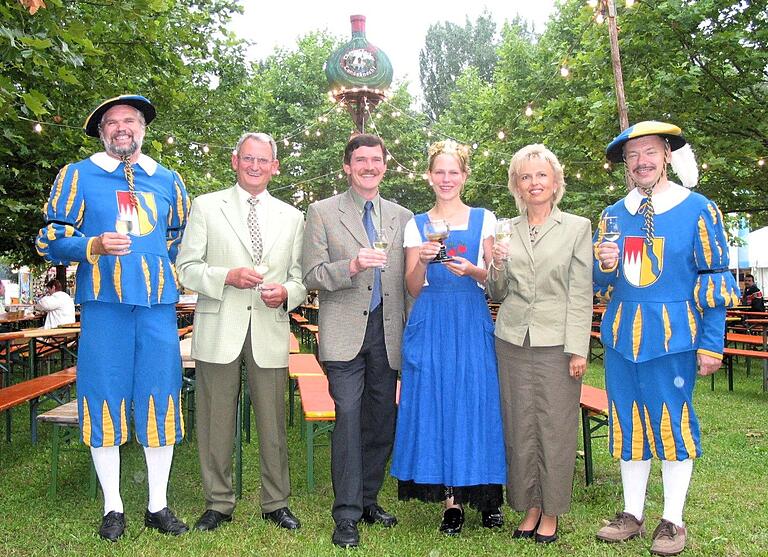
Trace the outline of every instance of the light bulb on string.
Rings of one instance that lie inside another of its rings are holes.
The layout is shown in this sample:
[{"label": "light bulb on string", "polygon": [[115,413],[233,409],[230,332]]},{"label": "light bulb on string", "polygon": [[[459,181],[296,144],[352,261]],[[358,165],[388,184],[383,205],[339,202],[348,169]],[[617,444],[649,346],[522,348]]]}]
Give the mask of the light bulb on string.
[{"label": "light bulb on string", "polygon": [[502,130],[500,130],[497,135],[497,136],[499,140],[503,140],[505,137],[505,132]]},{"label": "light bulb on string", "polygon": [[506,162],[503,158],[500,162],[501,167],[506,165]]},{"label": "light bulb on string", "polygon": [[598,4],[598,0],[588,0],[587,5],[592,8],[596,8]]},{"label": "light bulb on string", "polygon": [[477,143],[473,143],[472,145],[472,149],[475,150],[479,149],[478,148],[478,144]]},{"label": "light bulb on string", "polygon": [[600,14],[597,14],[595,19],[596,21],[596,23],[601,24],[604,22],[604,16],[602,13],[598,13]]},{"label": "light bulb on string", "polygon": [[211,173],[209,172],[207,172],[205,176],[205,177],[207,177],[205,178],[210,180],[212,177]]},{"label": "light bulb on string", "polygon": [[304,131],[304,135],[309,137],[310,133],[309,129],[305,129]]},{"label": "light bulb on string", "polygon": [[283,143],[285,146],[289,146],[290,142],[289,142],[288,138],[284,138]]},{"label": "light bulb on string", "polygon": [[321,131],[319,130],[317,130],[315,134],[318,137],[322,136],[321,135]]},{"label": "light bulb on string", "polygon": [[765,160],[761,158],[757,162],[758,166],[762,167],[763,166],[765,165]]},{"label": "light bulb on string", "polygon": [[202,148],[203,153],[208,154],[210,150],[209,146],[206,143]]},{"label": "light bulb on string", "polygon": [[531,105],[532,104],[528,104],[525,110],[525,114],[527,117],[531,117],[533,114],[533,109]]},{"label": "light bulb on string", "polygon": [[483,156],[488,157],[490,154],[491,153],[487,150],[484,150],[483,152]]},{"label": "light bulb on string", "polygon": [[569,76],[570,72],[568,67],[564,65],[560,67],[560,73],[561,77],[566,78]]},{"label": "light bulb on string", "polygon": [[173,145],[175,142],[175,138],[172,136],[168,136],[168,137],[166,140],[166,141],[169,145]]},{"label": "light bulb on string", "polygon": [[634,6],[635,0],[625,0],[625,6],[628,8],[630,8]]},{"label": "light bulb on string", "polygon": [[410,179],[414,179],[414,174],[415,173],[411,172],[408,174],[408,178]]},{"label": "light bulb on string", "polygon": [[337,176],[338,179],[342,179],[343,178],[343,174],[341,173],[340,172]]},{"label": "light bulb on string", "polygon": [[707,170],[709,167],[707,163],[702,163],[701,167],[703,170]]},{"label": "light bulb on string", "polygon": [[582,173],[578,172],[576,174],[576,179],[581,179],[581,174]]},{"label": "light bulb on string", "polygon": [[335,187],[333,190],[333,195],[337,195],[338,193],[338,191]]},{"label": "light bulb on string", "polygon": [[400,143],[399,137],[398,139],[395,139],[394,143],[397,145],[401,144]]},{"label": "light bulb on string", "polygon": [[603,168],[606,170],[610,170],[610,163],[606,163],[608,162],[604,163]]},{"label": "light bulb on string", "polygon": [[42,125],[38,122],[37,122],[33,125],[32,129],[34,133],[41,134],[42,132]]}]

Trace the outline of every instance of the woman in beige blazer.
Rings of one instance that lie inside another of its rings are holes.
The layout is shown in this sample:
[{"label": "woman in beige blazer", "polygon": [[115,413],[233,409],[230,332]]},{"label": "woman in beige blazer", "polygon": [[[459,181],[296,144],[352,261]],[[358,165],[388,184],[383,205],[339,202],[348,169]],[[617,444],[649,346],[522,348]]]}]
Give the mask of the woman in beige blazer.
[{"label": "woman in beige blazer", "polygon": [[565,188],[563,170],[555,155],[542,145],[528,145],[516,153],[510,164],[508,185],[521,215],[512,220],[512,232],[506,242],[496,242],[493,248],[493,259],[487,280],[487,290],[492,299],[502,302],[498,313],[495,331],[506,447],[508,501],[515,510],[527,513],[512,536],[518,538],[533,538],[540,543],[551,543],[557,539],[557,517],[569,510],[576,453],[581,379],[586,369],[592,310],[591,254],[591,229],[589,219],[561,212],[557,207]]}]

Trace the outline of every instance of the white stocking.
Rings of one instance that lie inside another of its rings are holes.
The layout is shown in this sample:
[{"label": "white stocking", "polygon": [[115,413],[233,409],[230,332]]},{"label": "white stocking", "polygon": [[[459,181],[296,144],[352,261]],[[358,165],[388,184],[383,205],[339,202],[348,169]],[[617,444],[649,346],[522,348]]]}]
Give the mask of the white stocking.
[{"label": "white stocking", "polygon": [[683,526],[683,510],[685,503],[688,489],[692,475],[693,467],[693,458],[680,461],[674,461],[662,460],[662,474],[664,494],[664,505],[663,518],[673,523],[678,526]]},{"label": "white stocking", "polygon": [[173,456],[174,445],[159,447],[144,447],[145,458],[147,465],[147,473],[149,496],[148,510],[153,513],[161,510],[167,506],[167,488]]},{"label": "white stocking", "polygon": [[104,496],[104,516],[112,511],[123,513],[123,503],[120,494],[120,447],[118,446],[96,448],[91,446],[91,453],[94,465]]},{"label": "white stocking", "polygon": [[639,520],[643,519],[646,490],[648,480],[651,468],[651,460],[631,461],[620,460],[620,468],[622,480],[625,507],[624,512],[632,514]]}]

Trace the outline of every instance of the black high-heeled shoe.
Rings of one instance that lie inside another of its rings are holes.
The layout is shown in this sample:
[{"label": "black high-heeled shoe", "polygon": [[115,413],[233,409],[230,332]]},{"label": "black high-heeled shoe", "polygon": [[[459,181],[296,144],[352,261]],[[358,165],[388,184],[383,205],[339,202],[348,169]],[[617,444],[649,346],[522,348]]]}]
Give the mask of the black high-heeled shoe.
[{"label": "black high-heeled shoe", "polygon": [[556,525],[554,533],[550,535],[544,535],[540,534],[536,530],[534,538],[536,543],[545,544],[549,544],[554,542],[558,540],[558,535],[557,535],[559,524],[558,516],[556,519]]},{"label": "black high-heeled shoe", "polygon": [[533,538],[535,534],[541,520],[541,513],[537,522],[533,528],[529,530],[525,530],[517,529],[513,531],[512,538],[527,539]]},{"label": "black high-heeled shoe", "polygon": [[439,530],[446,535],[457,535],[461,532],[464,521],[464,516],[463,509],[455,507],[445,509]]},{"label": "black high-heeled shoe", "polygon": [[503,527],[504,519],[501,509],[497,509],[490,511],[481,511],[481,522],[483,527],[491,529],[495,528],[499,528]]}]

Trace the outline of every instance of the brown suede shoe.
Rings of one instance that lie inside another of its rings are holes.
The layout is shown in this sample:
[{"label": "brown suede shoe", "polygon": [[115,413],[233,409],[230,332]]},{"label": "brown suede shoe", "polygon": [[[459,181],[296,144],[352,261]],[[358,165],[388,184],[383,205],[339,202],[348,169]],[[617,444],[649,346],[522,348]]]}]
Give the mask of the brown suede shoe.
[{"label": "brown suede shoe", "polygon": [[600,540],[610,543],[622,542],[637,537],[645,535],[644,520],[638,520],[634,515],[624,512],[620,512],[611,520],[597,532],[596,537]]},{"label": "brown suede shoe", "polygon": [[686,528],[682,526],[678,526],[671,522],[661,518],[661,521],[653,533],[653,541],[650,552],[655,555],[666,556],[672,556],[680,554],[685,548],[687,535]]}]

